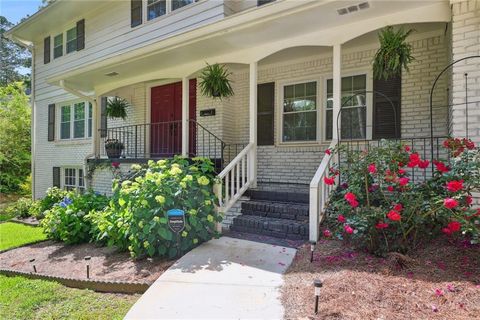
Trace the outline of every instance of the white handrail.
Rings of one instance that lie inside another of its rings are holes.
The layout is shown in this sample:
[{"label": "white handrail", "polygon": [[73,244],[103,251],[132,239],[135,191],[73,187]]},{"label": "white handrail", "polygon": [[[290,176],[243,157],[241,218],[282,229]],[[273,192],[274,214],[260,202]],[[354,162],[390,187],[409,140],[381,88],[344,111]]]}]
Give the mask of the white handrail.
[{"label": "white handrail", "polygon": [[[328,174],[335,160],[337,141],[333,139],[328,150],[336,150],[329,154],[325,154],[310,184],[309,198],[309,237],[310,241],[317,241],[319,237],[319,224],[323,218],[323,214],[328,202],[331,193],[334,189],[334,185],[328,185],[324,183],[324,179]],[[338,176],[335,179],[335,184],[338,184]]]},{"label": "white handrail", "polygon": [[219,201],[219,205],[218,210],[223,213],[229,210],[237,200],[241,197],[256,177],[251,176],[249,168],[253,165],[252,162],[255,155],[251,154],[255,151],[254,144],[250,143],[231,161],[217,177],[217,182],[215,185],[214,191]]}]

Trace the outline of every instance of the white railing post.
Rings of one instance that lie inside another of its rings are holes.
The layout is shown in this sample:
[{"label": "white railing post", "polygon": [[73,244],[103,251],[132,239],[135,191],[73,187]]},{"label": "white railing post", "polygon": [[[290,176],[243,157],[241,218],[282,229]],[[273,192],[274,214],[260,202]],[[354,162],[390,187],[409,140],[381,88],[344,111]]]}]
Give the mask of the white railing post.
[{"label": "white railing post", "polygon": [[[337,134],[338,130],[337,123],[337,118],[340,112],[341,104],[341,56],[342,58],[341,51],[341,44],[335,44],[333,47],[333,113],[332,140],[338,140]],[[341,128],[341,115],[338,123]]]},{"label": "white railing post", "polygon": [[249,70],[249,135],[249,141],[253,146],[249,155],[248,163],[249,171],[249,178],[250,178],[252,187],[256,187],[257,173],[257,107],[257,76],[258,62],[251,62]]},{"label": "white railing post", "polygon": [[182,156],[188,157],[189,143],[189,79],[185,76],[182,80],[182,120],[181,124],[182,132]]}]

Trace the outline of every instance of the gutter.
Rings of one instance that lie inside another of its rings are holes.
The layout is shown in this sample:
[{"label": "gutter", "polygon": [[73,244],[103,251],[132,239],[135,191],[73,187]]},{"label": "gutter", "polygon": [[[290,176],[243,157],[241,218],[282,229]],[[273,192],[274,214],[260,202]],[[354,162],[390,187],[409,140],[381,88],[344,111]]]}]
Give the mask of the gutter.
[{"label": "gutter", "polygon": [[[62,89],[74,95],[91,103],[92,105],[92,112],[93,112],[92,116],[95,115],[92,120],[92,125],[97,123],[97,118],[96,114],[97,106],[97,101],[96,99],[86,95],[81,92],[70,87],[66,84],[65,80],[60,80],[59,85]],[[83,170],[85,176],[87,172],[87,168],[88,160],[89,159],[96,156],[95,152],[97,143],[96,142],[98,138],[98,130],[92,130],[92,138],[93,142],[92,153],[87,154],[84,159]],[[88,179],[89,188],[92,182],[91,179]]]}]

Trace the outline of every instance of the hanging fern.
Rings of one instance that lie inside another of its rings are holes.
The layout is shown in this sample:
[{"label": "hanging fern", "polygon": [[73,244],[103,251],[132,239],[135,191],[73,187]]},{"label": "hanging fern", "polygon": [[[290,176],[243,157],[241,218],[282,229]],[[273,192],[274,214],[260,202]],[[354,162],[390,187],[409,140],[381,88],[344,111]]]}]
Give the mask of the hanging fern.
[{"label": "hanging fern", "polygon": [[408,66],[414,59],[411,53],[412,49],[411,45],[405,42],[407,37],[414,31],[413,29],[405,30],[401,28],[396,31],[392,26],[388,26],[380,32],[379,38],[380,46],[374,57],[373,68],[374,78],[379,80],[384,79],[386,80],[400,75],[403,69],[409,71]]},{"label": "hanging fern", "polygon": [[113,119],[118,118],[125,120],[127,116],[127,113],[126,109],[130,106],[127,100],[124,99],[119,97],[114,97],[114,99],[110,100],[108,100],[106,108],[106,115],[111,118]]},{"label": "hanging fern", "polygon": [[215,64],[211,65],[207,63],[207,65],[202,71],[199,77],[200,81],[199,84],[202,95],[209,97],[216,98],[224,98],[232,96],[234,93],[229,78],[231,74],[228,70],[225,65]]}]

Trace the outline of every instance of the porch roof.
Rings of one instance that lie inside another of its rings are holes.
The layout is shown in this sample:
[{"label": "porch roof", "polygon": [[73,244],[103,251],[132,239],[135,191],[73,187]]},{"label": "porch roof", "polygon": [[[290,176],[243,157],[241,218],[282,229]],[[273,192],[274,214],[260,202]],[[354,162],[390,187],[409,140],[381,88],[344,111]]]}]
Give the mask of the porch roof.
[{"label": "porch roof", "polygon": [[[117,88],[144,81],[159,79],[176,79],[190,76],[202,68],[206,63],[241,63],[246,64],[258,61],[276,52],[290,47],[303,46],[331,46],[344,43],[361,35],[389,25],[425,22],[448,22],[451,18],[450,9],[447,0],[415,1],[380,1],[370,2],[370,9],[339,16],[337,9],[357,4],[359,1],[302,1],[300,6],[298,1],[286,0],[273,5],[267,10],[249,10],[197,29],[186,32],[159,42],[147,44],[140,48],[124,52],[117,52],[110,57],[54,76],[47,80],[52,84],[58,84],[62,81],[70,87],[82,91],[100,95]],[[112,77],[105,75],[112,72],[119,74]]]}]

